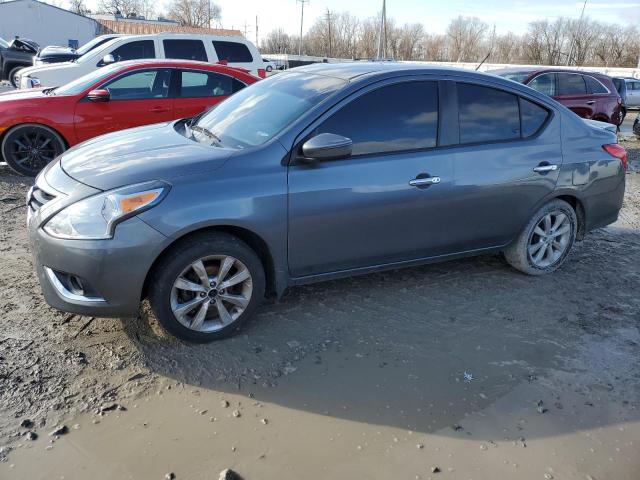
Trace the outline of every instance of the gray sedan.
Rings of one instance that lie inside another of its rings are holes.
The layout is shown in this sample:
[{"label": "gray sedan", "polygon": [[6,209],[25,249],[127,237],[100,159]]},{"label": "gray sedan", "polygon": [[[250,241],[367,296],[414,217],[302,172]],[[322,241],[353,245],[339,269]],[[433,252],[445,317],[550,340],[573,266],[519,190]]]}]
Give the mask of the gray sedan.
[{"label": "gray sedan", "polygon": [[279,296],[292,285],[500,251],[511,265],[528,275],[550,274],[564,263],[573,245],[589,231],[616,221],[625,188],[626,153],[612,132],[588,124],[554,100],[522,85],[487,74],[396,63],[358,63],[333,65],[315,65],[287,71],[250,86],[199,117],[139,128],[98,137],[66,152],[40,174],[28,197],[30,242],[45,298],[52,306],[65,311],[98,316],[136,316],[141,299],[148,297],[159,322],[172,334],[191,341],[209,341],[231,334],[255,312],[265,295]]}]

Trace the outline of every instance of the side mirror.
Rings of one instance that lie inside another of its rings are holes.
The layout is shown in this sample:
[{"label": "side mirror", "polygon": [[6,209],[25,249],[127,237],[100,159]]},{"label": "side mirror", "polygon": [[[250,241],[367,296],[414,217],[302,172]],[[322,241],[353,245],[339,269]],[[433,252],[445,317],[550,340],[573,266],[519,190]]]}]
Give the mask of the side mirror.
[{"label": "side mirror", "polygon": [[89,92],[87,96],[88,99],[93,102],[108,102],[110,99],[110,92],[106,89],[96,89]]},{"label": "side mirror", "polygon": [[353,142],[349,138],[330,133],[322,133],[306,141],[302,146],[302,154],[306,159],[315,160],[331,160],[349,157],[351,155]]},{"label": "side mirror", "polygon": [[101,61],[101,66],[109,65],[110,64],[115,63],[115,59],[113,55],[112,54],[108,54],[104,56]]}]

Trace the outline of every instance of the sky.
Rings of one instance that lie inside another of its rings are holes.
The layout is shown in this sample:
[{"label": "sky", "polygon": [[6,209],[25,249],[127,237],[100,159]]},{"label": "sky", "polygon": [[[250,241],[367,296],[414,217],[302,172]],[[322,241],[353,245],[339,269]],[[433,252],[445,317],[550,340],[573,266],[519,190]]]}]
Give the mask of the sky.
[{"label": "sky", "polygon": [[[528,23],[534,20],[547,18],[553,20],[561,16],[579,18],[583,4],[582,0],[395,0],[387,0],[387,17],[393,17],[399,24],[421,22],[429,33],[443,33],[450,20],[460,15],[477,17],[489,24],[495,26],[498,33],[514,32],[519,34],[525,31]],[[260,37],[274,29],[281,28],[291,34],[298,34],[300,26],[300,3],[296,0],[214,0],[221,6],[223,27],[244,31],[246,22],[247,38],[255,40],[255,17],[258,16],[259,33]],[[587,0],[585,15],[603,22],[627,25],[640,23],[640,0]],[[375,16],[381,8],[382,0],[310,0],[305,6],[304,31],[310,26],[314,20],[325,13],[327,8],[333,11],[348,11],[359,17]],[[94,9],[98,0],[87,0],[88,7]],[[159,5],[166,0],[158,0]]]}]

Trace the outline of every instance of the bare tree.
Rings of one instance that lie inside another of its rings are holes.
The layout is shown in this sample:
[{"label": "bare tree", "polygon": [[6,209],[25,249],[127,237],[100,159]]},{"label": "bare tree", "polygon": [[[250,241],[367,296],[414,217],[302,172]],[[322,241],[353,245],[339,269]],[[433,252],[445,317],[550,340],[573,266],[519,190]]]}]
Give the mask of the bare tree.
[{"label": "bare tree", "polygon": [[285,54],[294,52],[296,47],[294,45],[295,40],[282,29],[277,29],[272,31],[262,38],[261,50],[268,53],[277,54]]},{"label": "bare tree", "polygon": [[87,15],[91,13],[91,11],[86,5],[84,1],[85,0],[70,0],[70,3],[69,10],[80,15]]},{"label": "bare tree", "polygon": [[167,13],[168,17],[173,20],[178,21],[181,25],[195,27],[202,27],[206,28],[217,27],[221,26],[221,10],[220,6],[210,0],[174,0],[169,4]]},{"label": "bare tree", "polygon": [[488,29],[488,25],[476,17],[466,17],[461,16],[451,21],[447,29],[447,36],[450,42],[450,53],[451,59],[457,62],[472,61],[476,61],[481,60],[480,55],[480,45],[483,38]]}]

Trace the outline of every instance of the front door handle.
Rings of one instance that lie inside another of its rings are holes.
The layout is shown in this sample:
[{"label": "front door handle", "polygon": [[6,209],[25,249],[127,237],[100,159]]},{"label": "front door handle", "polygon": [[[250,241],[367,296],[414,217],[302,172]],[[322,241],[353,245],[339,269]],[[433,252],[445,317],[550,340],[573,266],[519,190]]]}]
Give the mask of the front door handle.
[{"label": "front door handle", "polygon": [[587,105],[591,105],[595,104],[595,100],[590,100],[592,101],[587,101],[586,103]]},{"label": "front door handle", "polygon": [[441,178],[436,176],[433,177],[417,178],[409,181],[409,185],[417,187],[437,184],[441,182]]},{"label": "front door handle", "polygon": [[533,171],[539,173],[544,173],[558,170],[558,165],[554,164],[548,164],[544,165],[540,165],[536,167],[533,168]]},{"label": "front door handle", "polygon": [[171,107],[164,107],[158,106],[156,107],[151,107],[149,111],[153,113],[162,113],[167,112],[171,110]]}]

